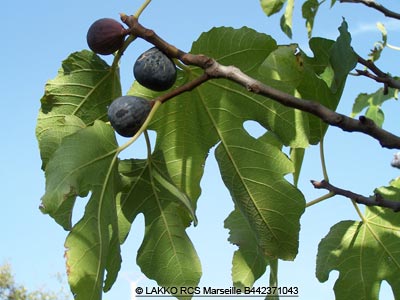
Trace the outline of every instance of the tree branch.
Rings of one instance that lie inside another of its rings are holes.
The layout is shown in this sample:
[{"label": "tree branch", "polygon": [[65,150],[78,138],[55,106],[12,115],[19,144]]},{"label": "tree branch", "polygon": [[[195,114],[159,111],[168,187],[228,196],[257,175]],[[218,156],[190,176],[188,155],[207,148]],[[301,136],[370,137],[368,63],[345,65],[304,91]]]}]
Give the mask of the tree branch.
[{"label": "tree branch", "polygon": [[[259,81],[247,75],[235,66],[228,66],[222,65],[212,58],[202,55],[196,55],[185,52],[168,43],[161,38],[153,31],[142,26],[135,17],[121,14],[121,19],[130,29],[132,34],[144,39],[163,51],[172,58],[178,59],[187,65],[192,65],[202,68],[206,74],[204,78],[200,79],[205,81],[212,78],[224,78],[240,84],[249,91],[269,98],[285,106],[298,109],[305,112],[312,114],[331,126],[340,127],[343,131],[352,132],[360,132],[370,136],[378,140],[382,147],[393,149],[393,148],[400,149],[400,137],[393,134],[377,126],[372,120],[362,116],[357,120],[338,113],[326,107],[315,101],[298,98],[266,85]],[[196,86],[203,82],[197,82]],[[180,93],[175,92],[174,96]]]},{"label": "tree branch", "polygon": [[210,79],[210,77],[205,73],[202,74],[202,75],[187,83],[182,85],[177,88],[170,91],[154,99],[156,101],[160,101],[163,103],[176,96],[185,92],[191,91],[192,90],[203,83]]},{"label": "tree branch", "polygon": [[358,203],[368,206],[377,206],[391,209],[395,212],[400,211],[400,202],[388,200],[383,198],[381,194],[375,194],[375,196],[368,197],[346,190],[337,187],[324,180],[318,181],[311,180],[311,182],[316,189],[325,189],[332,193],[336,195],[340,195],[353,200]]},{"label": "tree branch", "polygon": [[357,54],[358,63],[362,64],[363,65],[373,72],[375,74],[371,74],[368,70],[356,70],[356,72],[360,75],[362,75],[370,78],[378,82],[383,83],[384,83],[385,87],[391,87],[396,89],[400,89],[400,81],[394,78],[388,74],[384,72],[377,67],[373,61],[364,59],[358,55]]},{"label": "tree branch", "polygon": [[358,3],[363,4],[378,11],[382,13],[386,16],[391,18],[398,19],[400,20],[400,14],[392,11],[388,9],[380,4],[373,0],[340,0],[341,3]]}]

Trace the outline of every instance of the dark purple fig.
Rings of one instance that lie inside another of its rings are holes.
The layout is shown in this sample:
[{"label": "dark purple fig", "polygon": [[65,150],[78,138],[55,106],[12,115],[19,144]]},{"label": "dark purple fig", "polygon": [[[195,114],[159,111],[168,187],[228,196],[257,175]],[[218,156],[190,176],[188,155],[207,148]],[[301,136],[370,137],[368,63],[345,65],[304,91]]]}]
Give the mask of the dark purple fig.
[{"label": "dark purple fig", "polygon": [[115,131],[122,136],[127,137],[131,137],[136,134],[145,121],[151,109],[153,102],[139,97],[131,96],[121,96],[113,101],[110,105],[108,109],[108,117],[111,124]]},{"label": "dark purple fig", "polygon": [[174,63],[167,55],[157,48],[153,47],[142,54],[140,56],[137,60],[134,65],[134,75],[136,80],[143,86],[149,89],[156,91],[163,91],[168,89],[172,87],[176,80],[177,74],[176,67]]},{"label": "dark purple fig", "polygon": [[122,24],[115,20],[110,18],[103,18],[94,22],[90,27],[87,33],[87,42],[90,49],[94,52],[98,54],[108,55],[113,53],[121,48],[124,42],[126,36],[129,32],[122,25]]}]

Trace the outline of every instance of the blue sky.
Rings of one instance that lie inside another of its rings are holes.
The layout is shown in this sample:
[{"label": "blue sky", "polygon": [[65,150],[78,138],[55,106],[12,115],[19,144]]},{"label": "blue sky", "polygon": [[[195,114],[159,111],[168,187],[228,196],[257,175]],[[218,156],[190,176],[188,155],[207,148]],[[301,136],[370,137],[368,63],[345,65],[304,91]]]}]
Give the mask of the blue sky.
[{"label": "blue sky", "polygon": [[[86,49],[86,32],[91,23],[101,17],[118,18],[118,12],[133,13],[140,5],[140,1],[59,1],[41,0],[33,1],[1,1],[0,14],[2,71],[0,77],[3,126],[0,130],[0,160],[1,198],[0,225],[2,236],[0,244],[0,263],[8,262],[12,264],[17,280],[31,289],[41,288],[58,289],[56,273],[64,273],[63,245],[66,234],[53,220],[39,211],[40,199],[44,192],[44,177],[34,132],[38,110],[46,81],[54,77],[62,61],[72,52]],[[209,0],[197,1],[185,0],[153,1],[140,20],[144,25],[153,29],[166,40],[184,50],[189,50],[192,42],[203,32],[215,26],[250,27],[271,35],[280,44],[295,42],[307,48],[307,35],[297,6],[294,26],[294,37],[291,42],[279,30],[279,17],[267,18],[261,10],[258,0],[247,1]],[[231,199],[218,174],[216,162],[210,154],[202,184],[203,191],[198,206],[199,226],[187,230],[198,251],[203,267],[201,286],[231,287],[230,265],[234,247],[227,242],[228,232],[223,227],[223,222],[233,207]],[[360,134],[350,134],[331,127],[326,138],[326,153],[329,176],[333,184],[367,195],[376,187],[386,184],[398,175],[398,170],[389,167],[394,151],[382,149],[377,142]],[[327,234],[331,226],[343,219],[359,219],[349,201],[338,197],[307,209],[302,219],[299,254],[295,262],[280,262],[280,282],[282,286],[299,286],[301,299],[334,299],[332,288],[338,273],[332,272],[328,283],[320,284],[315,277],[315,257],[319,240]],[[345,17],[353,34],[353,47],[364,57],[381,36],[374,26],[379,21],[387,24],[390,44],[400,46],[400,22],[387,20],[379,13],[362,6],[338,3],[331,10],[326,2],[317,18],[314,36],[333,38],[337,37],[337,28]],[[143,235],[143,225],[141,219],[132,226],[132,233],[123,248],[123,266],[118,279],[111,291],[103,297],[108,300],[129,299],[130,281],[141,280],[137,283],[142,286],[153,286],[154,282],[142,277],[135,262],[136,254]],[[308,150],[299,186],[309,202],[322,194],[311,187],[309,179],[322,179],[317,147]],[[348,115],[356,95],[363,91],[374,92],[380,85],[364,78],[350,78],[338,111]],[[132,81],[132,63],[150,45],[140,41],[124,55],[121,64],[121,75],[124,92],[128,89]],[[386,120],[384,127],[399,135],[397,100],[384,104]],[[396,51],[387,49],[378,66],[395,74],[399,55]],[[263,131],[252,123],[248,129],[258,135]],[[140,153],[144,153],[143,143],[139,141],[134,147]],[[255,285],[262,286],[269,284],[265,275]],[[400,11],[400,4],[387,1],[393,10]]]}]

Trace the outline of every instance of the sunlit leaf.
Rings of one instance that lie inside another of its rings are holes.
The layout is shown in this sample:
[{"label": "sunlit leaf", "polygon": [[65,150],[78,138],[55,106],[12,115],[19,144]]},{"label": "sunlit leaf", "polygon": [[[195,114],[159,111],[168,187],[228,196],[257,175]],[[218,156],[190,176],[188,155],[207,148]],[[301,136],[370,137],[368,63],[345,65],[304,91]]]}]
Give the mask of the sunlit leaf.
[{"label": "sunlit leaf", "polygon": [[260,0],[260,3],[263,10],[267,16],[270,16],[278,12],[282,9],[283,5],[286,1],[287,0]]},{"label": "sunlit leaf", "polygon": [[300,175],[301,169],[302,166],[305,153],[305,149],[303,148],[291,148],[290,153],[290,159],[292,160],[295,170],[293,173],[293,182],[295,186],[297,186]]},{"label": "sunlit leaf", "polygon": [[66,116],[55,114],[46,114],[39,112],[38,120],[36,130],[36,136],[39,144],[41,157],[42,161],[42,169],[44,169],[48,161],[53,153],[59,146],[61,142],[64,137],[73,133],[85,127],[86,127],[85,123],[79,118],[73,115],[66,115]]},{"label": "sunlit leaf", "polygon": [[230,234],[229,241],[233,244],[237,245],[239,249],[235,251],[232,261],[232,278],[234,286],[239,287],[248,287],[253,285],[257,279],[263,275],[268,264],[268,259],[267,257],[258,246],[257,239],[253,231],[239,210],[235,209],[224,222],[224,227],[230,229]]},{"label": "sunlit leaf", "polygon": [[398,275],[400,271],[400,223],[398,214],[386,209],[375,207],[366,209],[365,222],[343,221],[333,226],[328,234],[320,243],[318,250],[316,275],[321,282],[325,282],[329,277],[329,273],[333,270],[339,271],[339,276],[334,286],[335,295],[337,300],[359,299],[366,300],[378,299],[382,281],[386,281],[391,287],[396,300],[400,295],[400,279]]},{"label": "sunlit leaf", "polygon": [[382,36],[382,40],[375,43],[373,48],[369,54],[369,59],[373,61],[377,61],[380,57],[382,53],[382,52],[386,46],[391,46],[387,44],[387,31],[385,27],[382,23],[378,22],[376,25],[378,30],[380,31]]},{"label": "sunlit leaf", "polygon": [[314,24],[314,20],[318,11],[318,10],[320,3],[316,0],[308,0],[303,3],[302,8],[302,16],[306,21],[306,27],[309,39],[310,38],[311,38]]},{"label": "sunlit leaf", "polygon": [[193,206],[191,201],[185,193],[184,193],[180,190],[169,180],[165,178],[164,177],[157,169],[152,169],[152,175],[155,180],[160,185],[168,191],[173,197],[175,199],[181,203],[184,207],[186,207],[194,222],[195,227],[196,226],[198,221],[197,220]]},{"label": "sunlit leaf", "polygon": [[57,148],[63,137],[72,133],[83,126],[92,124],[96,120],[106,120],[107,107],[111,101],[121,95],[121,90],[118,72],[110,68],[107,63],[94,53],[86,50],[73,53],[64,61],[56,77],[46,83],[45,92],[41,100],[41,110],[38,117],[36,132],[44,168],[51,155]]},{"label": "sunlit leaf", "polygon": [[290,38],[292,38],[292,29],[293,13],[295,0],[288,0],[287,3],[285,11],[281,18],[280,25],[283,32]]},{"label": "sunlit leaf", "polygon": [[[115,281],[121,261],[119,244],[125,241],[137,216],[143,213],[145,220],[145,232],[143,241],[138,251],[137,262],[144,274],[162,286],[195,286],[200,282],[201,266],[196,251],[186,232],[189,225],[197,223],[195,211],[201,191],[200,184],[209,151],[216,145],[215,153],[223,180],[231,194],[237,210],[227,219],[226,225],[230,230],[230,241],[240,247],[233,258],[234,281],[236,285],[249,285],[260,277],[271,259],[293,260],[297,254],[301,215],[304,211],[305,202],[302,193],[285,178],[293,172],[296,184],[305,148],[311,143],[318,143],[325,133],[328,126],[318,119],[298,110],[286,107],[272,100],[250,92],[244,87],[225,79],[212,79],[193,90],[179,95],[162,105],[151,120],[149,129],[156,132],[156,140],[146,160],[132,159],[119,161],[117,154],[119,150],[112,127],[105,124],[107,105],[121,93],[118,71],[112,69],[96,55],[88,51],[73,53],[65,62],[56,78],[48,82],[38,119],[37,135],[46,177],[46,192],[42,199],[42,210],[50,215],[69,232],[66,242],[66,259],[71,288],[77,299],[101,299],[102,290],[107,291]],[[202,34],[193,44],[191,53],[208,55],[224,65],[234,65],[247,74],[266,84],[295,96],[319,102],[331,109],[336,109],[349,71],[355,62],[346,26],[343,22],[337,42],[314,38],[309,42],[314,56],[309,58],[296,44],[280,46],[269,36],[245,27],[238,29],[221,27]],[[203,69],[187,66],[179,71],[175,86],[179,86],[203,74]],[[75,224],[70,223],[76,198],[89,196],[83,217]],[[243,125],[248,120],[257,122],[268,131],[257,140],[244,131]],[[136,83],[128,93],[153,98],[160,94],[149,91]],[[285,23],[289,24],[294,3],[289,1]],[[283,145],[292,148],[291,160],[282,151]],[[271,14],[279,10],[279,2],[268,5]],[[339,61],[340,55],[348,55],[346,59]]]},{"label": "sunlit leaf", "polygon": [[358,95],[353,105],[351,117],[354,117],[361,113],[366,107],[367,109],[365,116],[373,120],[378,126],[382,126],[384,119],[384,113],[381,108],[384,102],[388,100],[393,99],[395,95],[395,89],[389,89],[387,94],[384,93],[384,88],[379,88],[376,92],[372,93],[362,93]]},{"label": "sunlit leaf", "polygon": [[155,279],[160,286],[197,286],[201,275],[201,266],[194,247],[185,231],[190,221],[186,209],[176,201],[182,196],[176,194],[175,188],[171,189],[172,182],[165,177],[161,180],[157,179],[161,174],[161,169],[165,168],[161,161],[145,160],[123,160],[120,165],[120,171],[123,176],[124,186],[124,191],[119,200],[119,208],[120,240],[124,241],[130,229],[130,225],[139,213],[144,213],[146,228],[143,242],[138,252],[137,261],[143,273],[150,278]]},{"label": "sunlit leaf", "polygon": [[[348,74],[355,66],[357,62],[357,58],[351,46],[351,37],[347,30],[347,25],[344,21],[339,29],[340,34],[335,42],[329,40],[318,38],[312,38],[309,43],[314,55],[312,58],[304,57],[305,62],[305,68],[310,66],[313,71],[304,72],[303,80],[298,90],[302,98],[308,99],[316,101],[335,111],[341,98]],[[310,121],[309,125],[310,131],[310,143],[314,144],[318,143],[325,133],[328,127],[324,122],[314,116],[310,116]]]},{"label": "sunlit leaf", "polygon": [[[109,288],[115,280],[121,260],[118,239],[117,217],[115,200],[119,187],[119,175],[117,171],[116,156],[117,143],[112,128],[100,121],[96,121],[93,126],[85,128],[65,137],[46,166],[46,192],[42,199],[42,211],[49,214],[61,225],[70,232],[65,243],[68,278],[72,291],[76,295],[75,299],[90,300],[100,299],[102,291],[105,272],[107,268],[107,277],[105,289]],[[90,191],[91,193],[84,215],[72,228],[71,220],[72,210],[77,196],[86,197]]]},{"label": "sunlit leaf", "polygon": [[[229,189],[236,206],[241,212],[255,235],[258,245],[266,256],[288,260],[294,259],[298,250],[298,234],[300,227],[299,220],[305,206],[303,195],[282,177],[293,171],[293,166],[287,157],[277,148],[249,137],[242,129],[236,128],[225,122],[226,126],[221,127],[222,132],[228,130],[227,126],[234,127],[229,129],[232,134],[224,138],[216,150],[216,156],[222,175],[225,184]],[[226,118],[232,112],[226,112]]]}]

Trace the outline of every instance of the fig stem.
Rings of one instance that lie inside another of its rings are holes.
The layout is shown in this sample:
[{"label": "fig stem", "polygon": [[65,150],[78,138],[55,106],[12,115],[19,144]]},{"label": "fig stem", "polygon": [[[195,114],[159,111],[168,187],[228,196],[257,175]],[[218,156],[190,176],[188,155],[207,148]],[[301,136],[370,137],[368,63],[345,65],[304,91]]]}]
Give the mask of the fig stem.
[{"label": "fig stem", "polygon": [[173,58],[173,60],[176,66],[183,70],[187,72],[190,72],[191,71],[190,67],[182,63],[179,59],[175,58]]},{"label": "fig stem", "polygon": [[332,192],[328,192],[328,193],[324,195],[306,203],[306,208],[307,208],[316,204],[323,201],[333,197],[334,196],[336,195]]},{"label": "fig stem", "polygon": [[182,93],[190,91],[199,86],[210,79],[210,78],[207,73],[203,73],[203,74],[188,82],[154,99],[158,102],[164,103],[165,102],[178,95],[182,94]]},{"label": "fig stem", "polygon": [[325,158],[324,143],[324,138],[323,136],[320,142],[319,148],[320,152],[320,157],[322,169],[323,175],[324,180],[329,182],[329,178],[327,170],[326,162]]},{"label": "fig stem", "polygon": [[147,28],[140,24],[137,17],[133,16],[129,16],[125,14],[120,14],[122,23],[123,22],[129,27],[131,34],[135,35],[143,39],[152,44],[171,58],[176,58],[180,59],[180,58],[184,52],[175,47],[164,40],[159,36],[152,30]]},{"label": "fig stem", "polygon": [[151,159],[152,154],[151,147],[151,143],[149,135],[147,130],[144,130],[144,134],[146,143],[147,151],[147,158],[148,160]]},{"label": "fig stem", "polygon": [[140,16],[146,8],[151,2],[151,0],[145,0],[144,3],[142,3],[141,7],[138,9],[134,15],[137,18],[141,17]]},{"label": "fig stem", "polygon": [[130,44],[135,40],[136,40],[137,36],[133,35],[129,35],[127,39],[125,41],[121,49],[119,49],[114,57],[113,62],[111,67],[113,70],[117,68],[118,66],[118,64],[123,54]]}]

